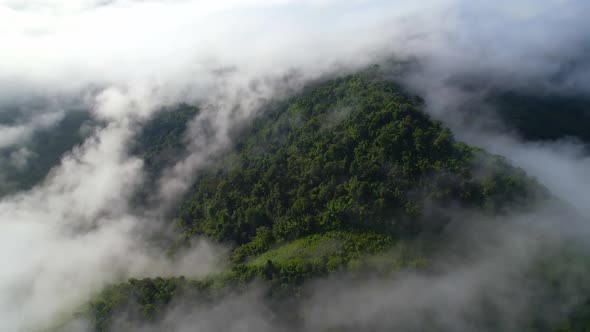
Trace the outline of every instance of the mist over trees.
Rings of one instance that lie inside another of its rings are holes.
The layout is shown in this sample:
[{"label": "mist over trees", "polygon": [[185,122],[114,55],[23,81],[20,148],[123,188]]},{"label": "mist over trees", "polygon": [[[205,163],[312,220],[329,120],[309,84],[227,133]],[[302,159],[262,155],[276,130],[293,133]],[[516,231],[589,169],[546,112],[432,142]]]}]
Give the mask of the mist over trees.
[{"label": "mist over trees", "polygon": [[[178,309],[175,301],[181,301],[184,310],[198,314],[209,306],[222,306],[253,291],[262,292],[253,302],[269,311],[267,330],[307,330],[304,303],[314,297],[310,281],[335,274],[342,278],[349,273],[351,286],[364,278],[376,278],[383,283],[407,271],[422,273],[437,268],[436,257],[448,238],[447,226],[455,223],[459,211],[472,210],[477,214],[470,227],[516,227],[517,222],[505,220],[518,213],[530,213],[543,204],[560,204],[535,180],[500,157],[455,141],[450,131],[424,113],[422,100],[403,91],[398,85],[383,79],[375,69],[314,85],[300,94],[267,109],[265,113],[235,135],[235,146],[199,175],[177,213],[178,240],[172,246],[176,248],[189,245],[192,237],[206,236],[231,246],[228,270],[199,280],[181,277],[132,280],[111,286],[92,300],[84,312],[98,330],[138,328],[179,329],[185,321],[168,321]],[[515,271],[517,277],[508,288],[514,291],[534,284],[545,289],[542,293],[525,295],[535,297],[539,309],[552,298],[567,296],[554,279],[561,273],[559,260],[573,260],[584,266],[587,258],[583,253],[566,251],[551,258],[531,257],[531,266]],[[482,324],[484,330],[523,329],[533,331],[549,331],[564,324],[568,316],[548,316],[531,313],[510,324],[500,312],[495,293],[477,299],[472,305],[482,311],[473,317],[474,324]],[[166,148],[181,140],[175,133],[185,126],[186,105],[176,110],[168,110],[147,123],[137,142],[151,142],[141,154],[153,160],[162,160],[169,154]],[[415,312],[412,317],[426,321],[415,326],[401,322],[356,322],[339,327],[326,322],[321,329],[360,329],[385,330],[397,326],[409,330],[424,328],[452,330],[449,326]],[[205,323],[220,328],[221,322],[204,319]],[[569,312],[579,321],[580,307]]]}]

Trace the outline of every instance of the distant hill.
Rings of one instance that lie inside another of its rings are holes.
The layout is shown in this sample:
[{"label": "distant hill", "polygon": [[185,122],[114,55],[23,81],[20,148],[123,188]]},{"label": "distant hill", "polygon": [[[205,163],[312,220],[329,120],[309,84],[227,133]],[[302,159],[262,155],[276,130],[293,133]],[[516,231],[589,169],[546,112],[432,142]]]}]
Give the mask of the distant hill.
[{"label": "distant hill", "polygon": [[590,143],[590,99],[584,96],[547,94],[543,95],[510,91],[493,93],[487,101],[493,106],[505,124],[518,133],[525,139],[532,140],[554,140],[564,138],[575,138],[586,143]]}]

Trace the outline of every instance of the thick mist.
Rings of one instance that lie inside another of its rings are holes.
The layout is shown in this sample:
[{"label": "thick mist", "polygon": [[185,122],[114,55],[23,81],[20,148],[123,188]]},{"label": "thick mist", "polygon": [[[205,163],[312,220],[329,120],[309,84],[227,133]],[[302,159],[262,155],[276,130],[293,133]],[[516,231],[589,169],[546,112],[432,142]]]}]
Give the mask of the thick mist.
[{"label": "thick mist", "polygon": [[[107,284],[133,277],[184,275],[196,277],[221,269],[225,248],[204,240],[172,260],[147,240],[150,230],[166,228],[170,221],[163,217],[189,187],[196,172],[231,144],[231,131],[253,119],[266,102],[292,95],[309,82],[354,71],[375,63],[402,60],[409,64],[401,72],[392,70],[391,77],[426,100],[426,110],[453,130],[458,139],[502,155],[538,179],[561,203],[505,218],[506,225],[493,230],[464,226],[482,217],[468,213],[457,214],[453,225],[461,237],[448,239],[459,247],[441,251],[435,274],[408,273],[391,280],[373,279],[360,282],[336,277],[306,287],[313,294],[300,310],[306,331],[338,327],[351,329],[396,327],[407,330],[429,328],[415,322],[427,315],[433,326],[458,331],[486,330],[479,312],[470,312],[473,303],[486,297],[498,311],[499,330],[520,330],[525,316],[537,308],[535,286],[520,279],[540,253],[555,250],[564,242],[580,243],[588,233],[589,157],[583,143],[569,138],[554,142],[527,142],[500,122],[485,98],[497,89],[542,93],[589,95],[590,69],[587,53],[589,3],[574,0],[496,1],[431,0],[427,1],[331,0],[280,0],[208,1],[186,0],[118,1],[0,0],[0,116],[0,149],[17,148],[5,162],[24,166],[29,155],[23,146],[36,131],[50,129],[73,108],[86,110],[101,126],[88,127],[86,140],[64,155],[43,181],[30,189],[0,198],[0,256],[6,264],[0,273],[0,330],[19,331],[48,327],[65,318]],[[140,214],[131,205],[133,192],[144,180],[142,160],[129,155],[127,147],[139,128],[161,108],[183,102],[200,105],[203,110],[192,122],[185,136],[186,149],[179,162],[165,171],[152,198],[154,205]],[[160,326],[146,328],[184,331],[243,330],[275,331],[287,328],[267,317],[268,311],[256,293],[231,297],[212,307],[172,310]],[[46,100],[46,107],[14,107],[31,104],[31,100]],[[573,290],[568,306],[580,301]],[[579,280],[572,278],[574,290]]]}]

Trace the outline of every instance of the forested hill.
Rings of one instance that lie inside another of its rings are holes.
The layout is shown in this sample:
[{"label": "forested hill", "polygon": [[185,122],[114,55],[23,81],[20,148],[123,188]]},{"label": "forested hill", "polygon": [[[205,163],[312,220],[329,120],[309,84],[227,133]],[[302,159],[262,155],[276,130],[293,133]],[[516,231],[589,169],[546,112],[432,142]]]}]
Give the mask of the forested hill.
[{"label": "forested hill", "polygon": [[395,235],[421,232],[426,221],[436,229],[445,223],[423,207],[424,202],[440,207],[459,206],[498,212],[508,204],[514,205],[526,202],[536,184],[520,170],[512,168],[500,157],[492,156],[454,140],[450,131],[421,111],[420,99],[404,95],[394,83],[376,79],[370,74],[360,74],[325,83],[290,101],[286,106],[271,111],[240,138],[237,149],[217,168],[211,168],[199,177],[194,187],[194,194],[182,207],[179,218],[181,228],[186,236],[197,234],[240,245],[236,252],[241,257],[257,254],[278,242],[290,241],[304,236],[332,231],[369,231]]},{"label": "forested hill", "polygon": [[[191,192],[179,209],[177,223],[180,238],[175,247],[188,245],[193,237],[204,236],[231,246],[230,268],[226,272],[200,280],[188,280],[183,277],[134,280],[112,286],[96,297],[84,311],[84,315],[91,316],[97,330],[108,330],[115,315],[123,308],[137,320],[157,320],[175,295],[210,301],[222,298],[228,289],[247,289],[251,282],[258,280],[268,284],[268,301],[302,298],[300,286],[310,279],[338,271],[390,273],[404,267],[420,268],[427,265],[427,250],[410,249],[415,237],[426,232],[436,235],[448,222],[443,211],[459,208],[473,209],[491,215],[504,213],[506,209],[525,209],[540,197],[547,197],[546,191],[522,171],[511,166],[502,158],[455,141],[451,132],[440,123],[429,118],[421,109],[421,99],[404,93],[392,82],[381,80],[374,73],[364,72],[313,86],[299,95],[271,107],[238,135],[235,146],[214,166],[199,174]],[[198,109],[182,105],[176,114],[172,109],[159,114],[139,136],[132,152],[145,158],[151,175],[156,176],[178,148],[186,122]],[[287,319],[297,319],[292,313]]]}]

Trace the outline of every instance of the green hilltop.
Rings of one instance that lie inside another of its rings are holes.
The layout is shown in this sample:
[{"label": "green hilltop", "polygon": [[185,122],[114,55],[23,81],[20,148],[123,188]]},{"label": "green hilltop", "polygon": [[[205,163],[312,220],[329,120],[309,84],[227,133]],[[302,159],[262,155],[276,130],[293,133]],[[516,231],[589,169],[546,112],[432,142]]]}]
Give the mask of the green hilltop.
[{"label": "green hilltop", "polygon": [[[132,317],[149,321],[160,316],[175,296],[213,302],[232,292],[245,291],[255,285],[266,284],[268,302],[306,297],[301,287],[311,279],[338,273],[354,275],[373,273],[387,275],[403,269],[423,269],[429,265],[429,245],[417,240],[427,234],[434,240],[449,221],[444,212],[450,209],[468,209],[492,216],[516,209],[526,209],[537,200],[549,197],[545,189],[521,170],[513,167],[503,158],[457,141],[449,130],[423,112],[421,99],[406,93],[394,83],[380,78],[375,72],[369,71],[313,85],[294,97],[267,106],[262,115],[235,133],[235,145],[212,166],[201,172],[179,209],[176,220],[179,237],[172,251],[190,245],[192,238],[204,236],[232,247],[227,271],[198,280],[182,277],[132,280],[109,287],[91,301],[81,314],[91,318],[96,330],[107,331],[117,311],[126,308]],[[200,111],[195,107],[182,105],[177,109],[169,109],[159,113],[144,129],[131,151],[145,159],[149,174],[155,176],[179,154],[187,121]],[[286,316],[296,324],[297,318],[294,314]]]}]

